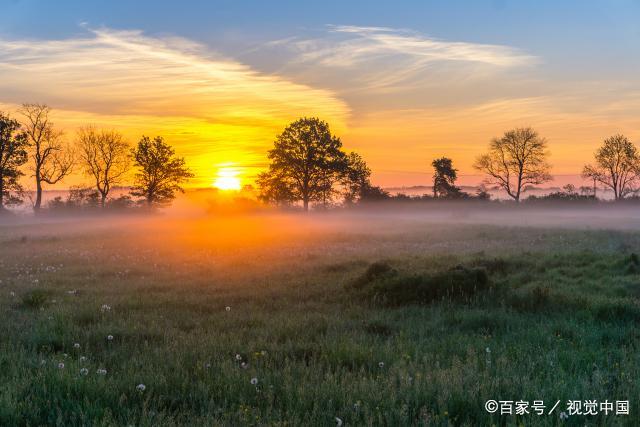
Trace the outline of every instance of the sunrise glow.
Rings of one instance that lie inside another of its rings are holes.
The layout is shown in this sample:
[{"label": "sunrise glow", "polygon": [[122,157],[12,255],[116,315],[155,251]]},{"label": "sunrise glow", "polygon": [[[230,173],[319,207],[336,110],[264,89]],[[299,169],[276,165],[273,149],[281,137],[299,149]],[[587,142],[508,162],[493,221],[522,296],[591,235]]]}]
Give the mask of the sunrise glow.
[{"label": "sunrise glow", "polygon": [[237,167],[228,166],[224,166],[219,168],[216,178],[213,184],[214,187],[221,190],[236,190],[236,191],[241,189],[241,179],[237,176],[241,173]]}]

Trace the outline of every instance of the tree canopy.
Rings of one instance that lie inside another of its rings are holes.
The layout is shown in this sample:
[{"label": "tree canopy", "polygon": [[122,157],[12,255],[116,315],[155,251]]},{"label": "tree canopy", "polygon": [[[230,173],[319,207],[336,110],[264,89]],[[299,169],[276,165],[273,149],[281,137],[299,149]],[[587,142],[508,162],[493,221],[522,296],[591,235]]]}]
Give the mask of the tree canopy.
[{"label": "tree canopy", "polygon": [[143,197],[148,207],[165,205],[175,199],[175,192],[183,192],[182,184],[194,176],[186,166],[183,158],[176,157],[174,149],[164,141],[159,135],[152,140],[148,137],[143,136],[131,153],[135,163],[139,170],[136,174],[131,194],[138,197]]},{"label": "tree canopy", "polygon": [[21,196],[22,188],[18,179],[25,174],[19,168],[28,161],[28,142],[26,134],[20,131],[21,126],[19,122],[0,112],[0,210],[4,209],[5,205],[16,204],[22,202]]},{"label": "tree canopy", "polygon": [[305,210],[309,209],[310,201],[320,201],[327,203],[333,196],[335,189],[334,185],[344,178],[349,166],[349,158],[342,149],[342,144],[339,138],[331,134],[328,123],[316,118],[301,118],[288,125],[281,134],[277,136],[274,146],[268,153],[268,157],[271,162],[267,171],[260,174],[257,181],[260,191],[260,197],[266,201],[278,203],[287,203],[301,201]]},{"label": "tree canopy", "polygon": [[595,152],[595,164],[585,166],[582,173],[583,178],[590,178],[612,189],[614,193],[615,200],[623,199],[626,196],[637,191],[637,183],[640,178],[640,156],[637,149],[633,143],[623,135],[617,134],[604,140],[602,146]]},{"label": "tree canopy", "polygon": [[546,139],[539,136],[537,132],[531,128],[517,128],[506,132],[502,137],[493,139],[490,144],[488,153],[481,155],[476,161],[473,167],[487,175],[484,183],[497,186],[505,190],[507,194],[519,203],[522,192],[530,185],[542,184],[551,180],[550,167],[547,161],[548,156]]}]

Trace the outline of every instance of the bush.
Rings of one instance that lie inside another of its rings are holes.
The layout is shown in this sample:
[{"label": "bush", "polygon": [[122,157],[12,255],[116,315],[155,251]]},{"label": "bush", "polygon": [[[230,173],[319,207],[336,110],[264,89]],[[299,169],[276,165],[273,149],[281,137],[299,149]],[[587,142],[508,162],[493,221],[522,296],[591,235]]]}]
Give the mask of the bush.
[{"label": "bush", "polygon": [[482,291],[488,290],[491,286],[487,271],[483,268],[470,268],[460,265],[445,271],[433,274],[402,275],[385,263],[373,263],[364,274],[353,281],[350,287],[361,291],[359,295],[375,302],[392,306],[412,304],[426,304],[438,300],[465,300]]},{"label": "bush", "polygon": [[25,293],[22,297],[22,305],[26,308],[34,309],[38,309],[46,305],[48,296],[48,292],[40,289],[36,289]]}]

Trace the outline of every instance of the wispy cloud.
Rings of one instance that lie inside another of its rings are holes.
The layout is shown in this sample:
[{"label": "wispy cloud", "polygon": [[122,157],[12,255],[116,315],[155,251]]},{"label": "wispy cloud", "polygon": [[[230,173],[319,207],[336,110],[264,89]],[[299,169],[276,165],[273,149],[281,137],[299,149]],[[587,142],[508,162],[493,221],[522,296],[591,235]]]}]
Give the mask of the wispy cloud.
[{"label": "wispy cloud", "polygon": [[289,38],[270,43],[269,47],[279,47],[287,49],[294,53],[290,63],[300,65],[309,64],[332,69],[340,69],[344,72],[357,72],[361,86],[369,90],[404,86],[408,88],[425,80],[444,69],[473,71],[484,76],[492,71],[498,72],[505,69],[532,65],[538,62],[538,58],[509,46],[441,40],[423,35],[414,31],[381,27],[339,26],[329,25],[321,37],[307,38]]}]

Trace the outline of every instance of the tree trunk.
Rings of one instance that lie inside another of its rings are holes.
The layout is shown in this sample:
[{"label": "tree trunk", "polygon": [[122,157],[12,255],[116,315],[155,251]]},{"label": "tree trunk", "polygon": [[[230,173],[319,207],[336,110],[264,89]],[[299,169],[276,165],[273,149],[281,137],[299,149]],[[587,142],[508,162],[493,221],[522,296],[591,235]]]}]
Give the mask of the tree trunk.
[{"label": "tree trunk", "polygon": [[4,177],[2,173],[0,173],[0,210],[1,212],[4,208]]},{"label": "tree trunk", "polygon": [[34,211],[38,212],[40,210],[42,201],[42,184],[41,180],[39,176],[37,176],[36,179],[36,199],[34,205]]},{"label": "tree trunk", "polygon": [[306,212],[308,212],[309,208],[309,202],[308,197],[305,196],[303,199],[303,204],[305,213]]},{"label": "tree trunk", "polygon": [[100,204],[102,209],[104,209],[105,208],[105,204],[107,195],[105,193],[101,193],[101,199]]}]

